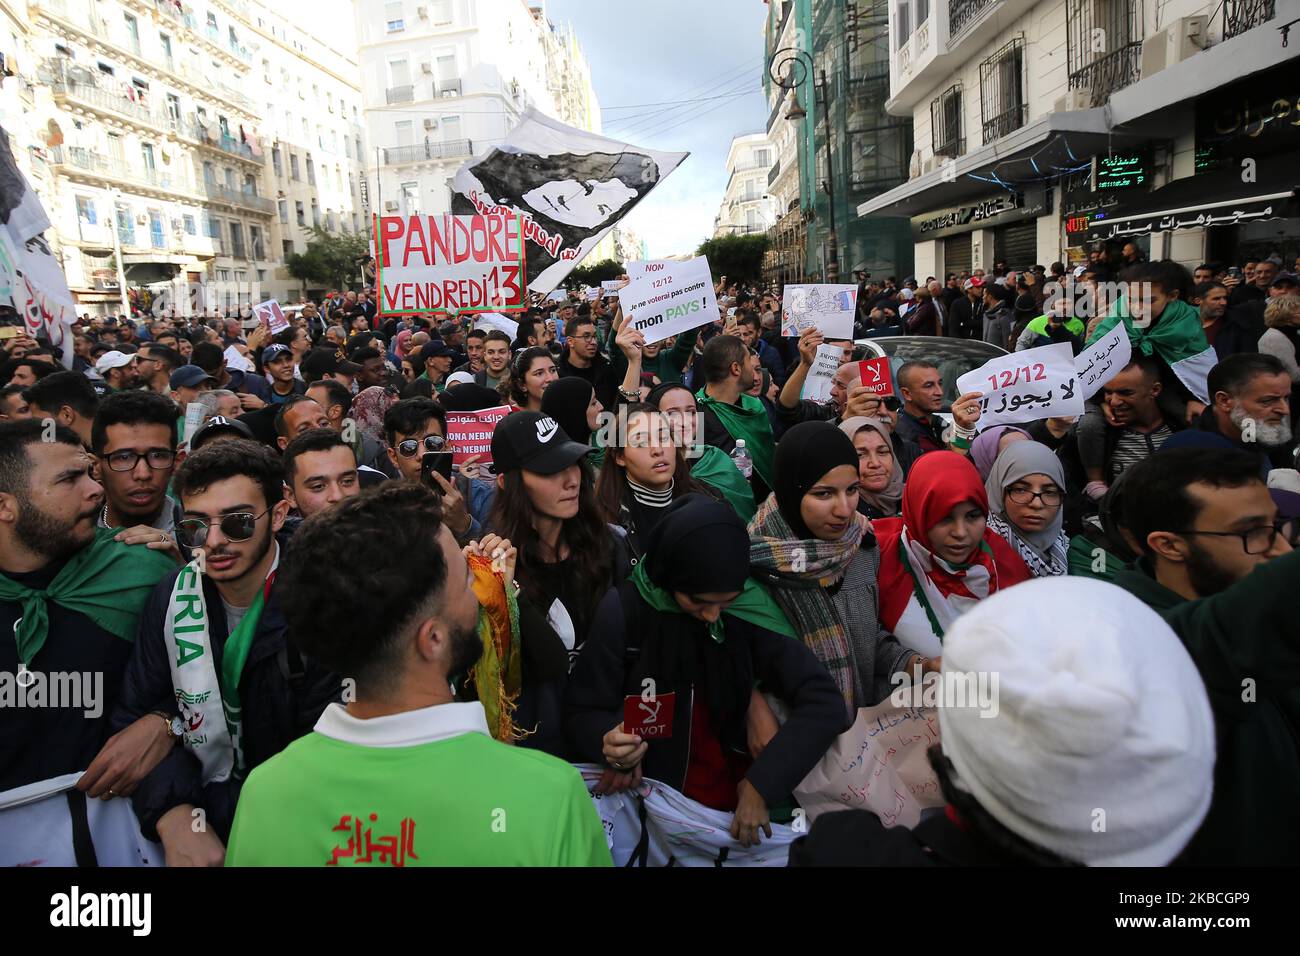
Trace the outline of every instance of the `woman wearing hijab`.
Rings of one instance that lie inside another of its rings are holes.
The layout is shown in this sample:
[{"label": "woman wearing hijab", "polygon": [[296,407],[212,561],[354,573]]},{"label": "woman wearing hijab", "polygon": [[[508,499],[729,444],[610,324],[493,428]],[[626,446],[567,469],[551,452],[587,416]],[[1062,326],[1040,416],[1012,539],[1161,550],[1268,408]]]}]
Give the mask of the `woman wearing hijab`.
[{"label": "woman wearing hijab", "polygon": [[970,450],[970,458],[977,469],[981,480],[987,480],[994,463],[1000,454],[1015,441],[1032,440],[1028,432],[1016,426],[1002,425],[991,427],[983,431],[973,440]]},{"label": "woman wearing hijab", "polygon": [[1019,555],[1034,577],[1067,575],[1069,539],[1062,530],[1064,515],[1063,507],[1065,480],[1060,459],[1044,446],[1032,441],[1011,443],[998,457],[985,484],[991,510],[988,519],[988,528],[1002,537]]},{"label": "woman wearing hijab", "polygon": [[871,519],[899,516],[904,485],[904,470],[894,451],[890,428],[885,422],[857,415],[842,422],[839,427],[851,440],[858,456],[859,486],[858,512]]},{"label": "woman wearing hijab", "polygon": [[[706,487],[692,478],[684,456],[676,445],[664,416],[648,405],[638,404],[622,406],[620,416],[625,421],[617,431],[621,442],[611,447],[597,482],[595,501],[606,521],[623,528],[634,565],[644,553],[644,540],[676,499],[693,492],[706,493]],[[562,379],[548,390],[547,399],[556,388],[570,379]]]},{"label": "woman wearing hijab", "polygon": [[666,383],[652,388],[647,397],[647,404],[659,410],[665,417],[675,442],[687,457],[692,477],[723,495],[743,520],[750,521],[757,509],[751,486],[728,456],[716,446],[698,443],[700,436],[698,406],[695,396],[686,386],[676,383]]},{"label": "woman wearing hijab", "polygon": [[[734,813],[732,836],[746,846],[760,842],[759,828],[771,836],[768,808],[784,799],[821,758],[845,723],[834,685],[808,649],[796,641],[782,613],[749,574],[749,538],[744,524],[728,505],[695,493],[677,500],[647,537],[646,556],[628,580],[609,590],[597,610],[591,636],[569,679],[565,697],[565,735],[574,758],[610,767],[597,793],[637,786],[643,775],[664,782],[705,806]],[[672,702],[671,726],[653,737],[624,732],[624,701],[641,697],[649,686],[662,707]],[[751,750],[750,708],[758,687],[780,698],[789,707],[789,718],[768,738]]]},{"label": "woman wearing hijab", "polygon": [[920,654],[883,633],[878,623],[876,583],[879,554],[868,521],[857,513],[859,474],[858,455],[849,437],[829,422],[803,422],[791,428],[777,448],[774,466],[775,489],[750,523],[752,574],[769,587],[800,639],[827,668],[840,691],[846,715],[850,721],[859,707],[871,706],[888,696],[890,675],[919,663]]},{"label": "woman wearing hijab", "polygon": [[[901,643],[915,648],[928,658],[941,657],[944,634],[960,616],[989,595],[1032,577],[1024,562],[1000,536],[987,528],[988,500],[984,486],[970,460],[952,451],[927,452],[911,469],[904,491],[901,517],[872,522],[880,550],[879,588],[880,622]],[[937,670],[934,660],[922,663]]]},{"label": "woman wearing hijab", "polygon": [[587,460],[597,471],[604,465],[606,450],[594,445],[595,435],[600,426],[600,416],[604,408],[596,397],[591,383],[579,377],[573,376],[555,380],[543,392],[540,411],[552,417],[573,441],[594,446]]}]

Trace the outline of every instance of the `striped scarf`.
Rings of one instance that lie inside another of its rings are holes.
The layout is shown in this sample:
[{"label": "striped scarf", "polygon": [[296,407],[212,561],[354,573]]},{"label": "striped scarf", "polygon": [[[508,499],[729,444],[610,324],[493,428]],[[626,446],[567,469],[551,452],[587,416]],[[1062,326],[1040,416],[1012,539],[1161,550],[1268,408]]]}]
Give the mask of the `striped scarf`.
[{"label": "striped scarf", "polygon": [[864,528],[855,520],[843,537],[836,541],[797,538],[779,509],[774,495],[770,495],[749,525],[751,570],[755,577],[767,584],[801,640],[827,668],[844,698],[849,719],[857,713],[854,695],[854,665],[847,632],[826,589],[842,580],[846,570],[859,551]]}]

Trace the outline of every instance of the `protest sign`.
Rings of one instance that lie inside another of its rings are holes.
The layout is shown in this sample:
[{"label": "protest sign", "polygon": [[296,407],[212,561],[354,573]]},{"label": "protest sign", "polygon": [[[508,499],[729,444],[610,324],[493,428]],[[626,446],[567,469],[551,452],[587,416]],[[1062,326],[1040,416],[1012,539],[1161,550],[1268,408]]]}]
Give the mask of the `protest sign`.
[{"label": "protest sign", "polygon": [[556,289],[547,295],[546,300],[563,304],[569,302],[569,297],[567,291],[563,289]]},{"label": "protest sign", "polygon": [[492,436],[496,426],[511,410],[509,405],[471,411],[447,411],[446,416],[447,439],[450,443],[453,456],[453,464],[459,466],[472,456],[477,456],[480,468],[492,464]]},{"label": "protest sign", "polygon": [[1114,377],[1129,364],[1131,357],[1131,344],[1125,325],[1121,322],[1108,333],[1083,350],[1074,360],[1082,394],[1086,397],[1092,395]]},{"label": "protest sign", "polygon": [[854,725],[838,737],[821,760],[795,789],[793,794],[811,823],[820,813],[848,808],[870,810],[888,827],[900,825],[911,829],[919,823],[922,809],[945,805],[935,773],[927,760],[927,748],[939,741],[940,731],[936,708],[901,706],[887,700],[873,707],[859,709]]},{"label": "protest sign", "polygon": [[253,361],[243,354],[233,345],[226,348],[223,354],[226,360],[227,368],[250,373],[255,372],[255,367]]},{"label": "protest sign", "polygon": [[627,285],[627,281],[618,279],[614,280],[606,280],[601,282],[601,290],[604,297],[618,298],[620,294],[621,289]]},{"label": "protest sign", "polygon": [[380,315],[452,315],[488,311],[522,311],[527,307],[522,217],[504,212],[484,215],[375,216],[375,232],[379,249],[376,284]]},{"label": "protest sign", "polygon": [[273,299],[252,306],[252,311],[255,317],[266,324],[272,336],[290,327],[289,320],[285,317],[278,301]]},{"label": "protest sign", "polygon": [[811,284],[809,285],[786,285],[782,315],[782,336],[798,336],[807,328],[816,327],[828,339],[848,339],[852,337],[856,303],[856,285]]},{"label": "protest sign", "polygon": [[639,278],[632,279],[621,293],[622,308],[633,328],[642,332],[648,345],[711,322],[718,317],[718,309],[708,262],[704,256],[683,262],[648,263],[646,270]]},{"label": "protest sign", "polygon": [[890,365],[888,357],[880,357],[859,362],[859,372],[862,386],[868,388],[873,395],[886,396],[894,394]]},{"label": "protest sign", "polygon": [[585,298],[589,301],[594,301],[602,297],[602,290],[598,287],[592,287],[585,289]]},{"label": "protest sign", "polygon": [[188,444],[201,425],[205,412],[205,407],[198,402],[190,402],[186,408],[180,442],[188,449]]},{"label": "protest sign", "polygon": [[569,126],[530,107],[504,141],[463,165],[452,180],[452,213],[462,215],[504,212],[523,215],[523,236],[527,246],[525,286],[533,292],[544,293],[556,288],[622,219],[687,157],[688,153],[667,153],[640,147]]},{"label": "protest sign", "polygon": [[802,397],[815,402],[824,403],[831,401],[831,389],[834,377],[840,365],[844,350],[840,344],[825,343],[817,348],[812,367],[806,377]]},{"label": "protest sign", "polygon": [[1052,417],[1078,416],[1084,412],[1084,394],[1077,377],[1073,352],[1069,343],[1060,342],[999,356],[984,365],[961,376],[956,382],[958,393],[981,392],[981,414],[976,427],[982,429],[995,425],[1020,423]]},{"label": "protest sign", "polygon": [[475,329],[499,330],[509,335],[512,341],[518,337],[518,322],[507,317],[494,313],[481,313],[474,318],[473,325]]},{"label": "protest sign", "polygon": [[642,277],[653,267],[656,271],[660,271],[660,267],[667,266],[671,267],[676,264],[676,260],[643,260],[624,263],[625,270],[629,278],[629,282],[620,284],[620,288],[626,287],[631,281]]}]

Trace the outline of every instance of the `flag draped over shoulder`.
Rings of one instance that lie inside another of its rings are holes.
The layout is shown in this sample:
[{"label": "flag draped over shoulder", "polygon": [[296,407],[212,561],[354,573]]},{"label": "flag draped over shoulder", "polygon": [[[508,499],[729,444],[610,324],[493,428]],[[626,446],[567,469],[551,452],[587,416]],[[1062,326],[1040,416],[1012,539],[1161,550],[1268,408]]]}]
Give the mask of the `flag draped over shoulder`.
[{"label": "flag draped over shoulder", "polygon": [[1133,326],[1125,298],[1121,298],[1099,325],[1089,341],[1089,346],[1123,322],[1134,351],[1157,357],[1166,363],[1198,401],[1209,404],[1207,376],[1218,360],[1213,348],[1205,337],[1197,308],[1177,299],[1169,301],[1157,321],[1148,329],[1140,329]]}]

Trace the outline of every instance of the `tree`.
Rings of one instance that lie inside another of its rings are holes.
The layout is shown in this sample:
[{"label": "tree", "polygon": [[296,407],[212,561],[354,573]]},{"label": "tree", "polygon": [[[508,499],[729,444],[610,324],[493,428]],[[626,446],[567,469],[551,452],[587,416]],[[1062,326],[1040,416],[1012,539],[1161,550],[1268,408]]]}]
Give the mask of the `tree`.
[{"label": "tree", "polygon": [[764,233],[753,233],[745,235],[726,235],[704,241],[696,251],[696,255],[702,255],[708,258],[711,271],[715,278],[726,276],[728,280],[743,283],[756,283],[761,280],[763,259],[769,243],[769,237]]},{"label": "tree", "polygon": [[318,226],[310,228],[311,238],[304,253],[290,255],[286,260],[286,267],[292,277],[304,283],[342,288],[346,288],[354,282],[359,272],[358,260],[369,255],[369,243],[365,235],[332,233]]},{"label": "tree", "polygon": [[623,265],[614,260],[606,259],[587,265],[578,265],[563,282],[567,288],[573,289],[599,286],[602,281],[612,281],[625,273]]}]

